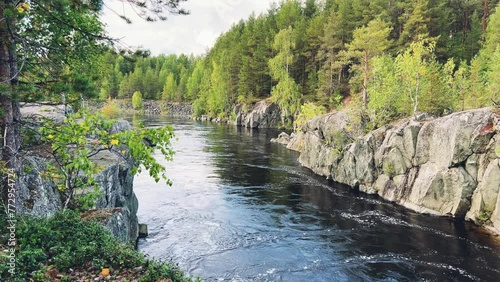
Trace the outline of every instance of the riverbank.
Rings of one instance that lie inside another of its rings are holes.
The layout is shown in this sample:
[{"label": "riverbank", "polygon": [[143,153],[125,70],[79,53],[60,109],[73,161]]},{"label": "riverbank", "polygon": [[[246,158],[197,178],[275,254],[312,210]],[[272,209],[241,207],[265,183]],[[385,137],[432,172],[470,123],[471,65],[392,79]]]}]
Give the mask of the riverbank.
[{"label": "riverbank", "polygon": [[[16,227],[19,248],[16,252],[14,272],[7,262],[11,258],[2,252],[0,256],[0,277],[2,281],[22,282],[27,281],[141,281],[147,282],[156,281],[179,281],[186,282],[199,280],[187,276],[176,266],[170,263],[151,260],[134,250],[131,245],[127,245],[117,239],[97,221],[95,217],[82,216],[74,211],[63,211],[48,218],[26,217],[18,217]],[[8,234],[6,228],[8,224],[3,212],[0,217],[3,234]],[[0,245],[3,250],[9,249],[7,237],[0,236]]]},{"label": "riverbank", "polygon": [[329,281],[334,277],[347,281],[395,280],[400,281],[497,281],[500,274],[497,267],[500,263],[499,248],[492,238],[480,233],[473,224],[447,218],[422,215],[373,195],[367,195],[327,180],[297,163],[298,154],[268,141],[280,132],[273,129],[250,130],[245,128],[181,119],[163,119],[159,117],[145,117],[143,124],[155,126],[169,124],[175,128],[177,139],[174,144],[176,152],[173,162],[169,162],[169,173],[174,184],[170,189],[155,183],[146,173],[136,176],[134,190],[141,204],[138,214],[141,221],[148,223],[150,236],[139,243],[140,250],[152,257],[171,259],[192,275],[200,276],[209,281]]},{"label": "riverbank", "polygon": [[[149,260],[134,249],[139,233],[137,214],[138,201],[133,190],[134,168],[137,162],[145,161],[133,153],[125,133],[129,133],[142,141],[143,135],[150,136],[157,146],[167,146],[170,139],[169,129],[134,130],[126,120],[108,120],[101,115],[66,115],[63,107],[27,105],[20,110],[25,126],[23,133],[23,153],[19,159],[20,168],[13,186],[15,190],[15,207],[9,208],[9,223],[3,212],[0,218],[2,233],[11,236],[1,236],[0,276],[3,281],[192,281],[173,265]],[[72,147],[68,154],[73,154],[67,163],[58,153]],[[150,147],[143,143],[133,149],[149,152]],[[85,175],[85,169],[90,167],[90,173]]]},{"label": "riverbank", "polygon": [[464,219],[469,220],[492,231],[496,234],[500,234],[500,201],[498,200],[500,188],[500,114],[498,108],[485,108],[455,113],[441,118],[417,119],[413,118],[402,120],[390,125],[386,125],[359,138],[346,142],[344,133],[349,123],[349,116],[343,112],[337,112],[317,117],[310,121],[291,137],[284,134],[274,141],[285,144],[289,149],[300,152],[299,162],[316,173],[369,194],[376,194],[383,198],[420,213]]},{"label": "riverbank", "polygon": [[[185,117],[191,117],[193,113],[192,107],[190,103],[178,102],[167,102],[159,100],[143,100],[143,107],[140,111],[133,108],[132,101],[128,99],[117,99],[112,101],[111,99],[111,103],[115,103],[121,114],[125,114],[129,115],[135,112],[147,115],[151,115],[153,116],[158,115],[162,116]],[[101,110],[104,106],[108,105],[110,101],[91,101],[88,105],[92,111]]]},{"label": "riverbank", "polygon": [[[420,213],[464,219],[486,228],[496,234],[500,234],[500,210],[497,206],[496,196],[500,188],[495,184],[500,182],[495,176],[498,171],[497,151],[500,145],[495,143],[498,138],[498,115],[495,110],[478,109],[435,119],[424,115],[416,119],[401,120],[391,125],[386,125],[363,137],[349,136],[346,129],[351,125],[349,116],[344,111],[315,118],[307,123],[291,138],[285,137],[278,141],[301,153],[299,160],[302,165],[311,169],[316,173],[369,194],[377,194],[383,198]],[[231,121],[201,117],[202,120],[220,123],[230,123],[240,127],[255,128],[279,128],[280,117],[279,108],[273,103],[264,100],[249,106],[239,105],[234,108],[235,120]],[[450,133],[444,138],[439,134],[444,131]]]},{"label": "riverbank", "polygon": [[281,125],[281,113],[277,104],[272,102],[268,99],[249,104],[239,104],[234,107],[231,118],[224,118],[212,117],[208,115],[198,116],[193,116],[193,112],[192,105],[188,103],[167,102],[159,100],[147,100],[143,101],[143,107],[140,111],[133,108],[131,100],[114,100],[103,102],[93,102],[89,103],[89,107],[94,111],[99,111],[109,105],[113,105],[115,114],[118,115],[125,113],[130,115],[132,113],[138,113],[150,116],[164,116],[192,118],[196,120],[205,121],[216,123],[225,123],[234,125],[239,127],[252,128],[279,128]]}]

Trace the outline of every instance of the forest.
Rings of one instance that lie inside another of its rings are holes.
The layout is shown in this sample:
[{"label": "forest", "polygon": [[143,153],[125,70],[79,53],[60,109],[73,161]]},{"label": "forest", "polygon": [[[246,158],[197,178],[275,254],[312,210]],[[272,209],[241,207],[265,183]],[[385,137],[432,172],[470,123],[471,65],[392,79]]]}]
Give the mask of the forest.
[{"label": "forest", "polygon": [[161,99],[167,101],[183,101],[193,103],[195,115],[226,118],[231,118],[233,106],[239,103],[250,104],[258,100],[267,99],[277,102],[282,110],[283,122],[290,124],[302,111],[312,114],[345,107],[351,107],[372,121],[375,126],[420,112],[438,115],[500,103],[500,13],[497,0],[452,1],[448,0],[305,0],[287,0],[270,7],[267,13],[252,16],[235,24],[218,38],[214,46],[203,56],[181,55],[163,55],[152,57],[146,50],[133,53],[108,51],[100,58],[99,79],[95,86],[101,99],[130,98],[135,91],[140,91],[144,99]]}]

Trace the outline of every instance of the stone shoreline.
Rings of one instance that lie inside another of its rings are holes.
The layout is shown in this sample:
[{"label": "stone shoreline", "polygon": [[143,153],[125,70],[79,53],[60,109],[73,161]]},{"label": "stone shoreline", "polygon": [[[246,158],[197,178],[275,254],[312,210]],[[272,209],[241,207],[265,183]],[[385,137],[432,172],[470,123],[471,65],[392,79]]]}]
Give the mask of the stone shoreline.
[{"label": "stone shoreline", "polygon": [[283,133],[274,141],[285,145],[290,149],[300,152],[299,163],[318,174],[370,194],[377,194],[383,198],[420,213],[467,219],[500,235],[500,111],[496,108],[485,108],[455,113],[441,118],[424,120],[408,119],[400,121],[393,125],[387,125],[356,139],[345,147],[336,146],[336,140],[341,137],[349,118],[345,112],[336,112],[317,117],[302,127],[300,131],[289,136]]}]

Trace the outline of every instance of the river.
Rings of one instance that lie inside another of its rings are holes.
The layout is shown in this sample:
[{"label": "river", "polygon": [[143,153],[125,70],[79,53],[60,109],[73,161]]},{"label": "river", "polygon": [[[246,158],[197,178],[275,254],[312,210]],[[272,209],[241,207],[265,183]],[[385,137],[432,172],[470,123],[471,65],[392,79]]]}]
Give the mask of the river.
[{"label": "river", "polygon": [[206,281],[500,281],[500,245],[487,235],[477,231],[472,225],[450,219],[419,215],[377,197],[363,194],[315,175],[296,161],[298,154],[268,141],[280,132],[273,130],[249,130],[222,125],[208,124],[189,120],[151,118],[144,120],[147,126],[170,124],[174,127],[178,140],[174,142],[175,155],[173,162],[163,162],[173,183],[172,187],[156,183],[144,173],[137,176],[134,183],[139,204],[139,222],[148,224],[150,235],[139,242],[139,250],[152,257],[175,262],[190,275],[202,277]]}]

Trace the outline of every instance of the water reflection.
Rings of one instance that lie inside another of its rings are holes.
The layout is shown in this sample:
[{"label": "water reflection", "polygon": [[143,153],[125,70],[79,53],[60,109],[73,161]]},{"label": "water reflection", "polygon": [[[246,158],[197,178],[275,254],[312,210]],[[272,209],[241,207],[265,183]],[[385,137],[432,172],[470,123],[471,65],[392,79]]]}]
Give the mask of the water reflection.
[{"label": "water reflection", "polygon": [[[140,202],[139,217],[141,221],[149,224],[152,235],[139,245],[142,251],[156,257],[174,260],[194,275],[200,275],[208,281],[414,281],[419,280],[442,281],[500,281],[498,246],[487,237],[471,231],[470,226],[461,222],[415,214],[378,198],[358,193],[346,187],[332,183],[297,165],[296,154],[277,144],[271,144],[268,140],[278,134],[272,130],[251,130],[179,120],[173,120],[178,140],[174,145],[177,152],[173,163],[168,163],[169,174],[175,183],[172,188],[157,186],[145,174],[136,178],[136,191]],[[159,119],[148,121],[148,125],[159,125],[165,121]]]}]

